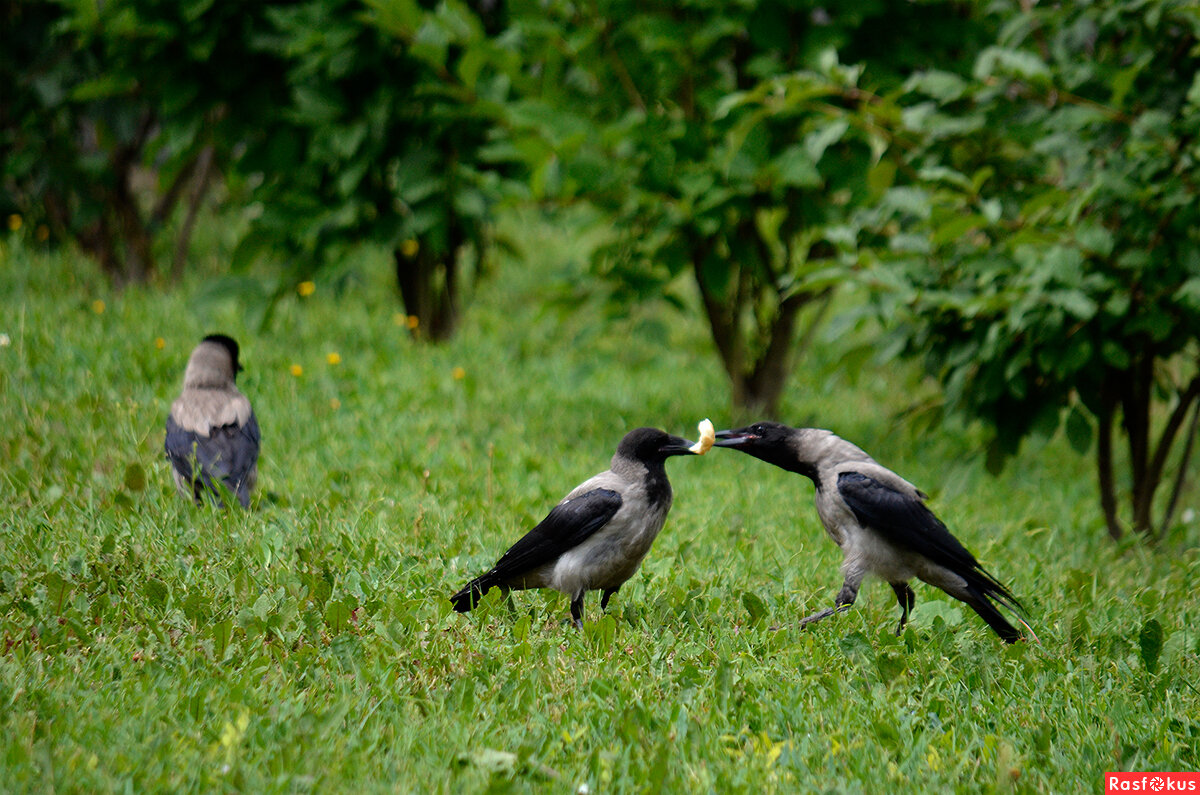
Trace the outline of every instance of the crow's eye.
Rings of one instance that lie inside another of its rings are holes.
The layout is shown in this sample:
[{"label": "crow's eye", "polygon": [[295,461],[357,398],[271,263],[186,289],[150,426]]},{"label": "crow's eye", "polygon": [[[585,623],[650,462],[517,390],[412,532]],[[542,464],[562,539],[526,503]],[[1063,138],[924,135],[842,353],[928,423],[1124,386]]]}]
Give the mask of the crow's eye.
[{"label": "crow's eye", "polygon": [[762,425],[757,425],[752,428],[752,432],[756,435],[761,436],[765,434],[765,427]]}]

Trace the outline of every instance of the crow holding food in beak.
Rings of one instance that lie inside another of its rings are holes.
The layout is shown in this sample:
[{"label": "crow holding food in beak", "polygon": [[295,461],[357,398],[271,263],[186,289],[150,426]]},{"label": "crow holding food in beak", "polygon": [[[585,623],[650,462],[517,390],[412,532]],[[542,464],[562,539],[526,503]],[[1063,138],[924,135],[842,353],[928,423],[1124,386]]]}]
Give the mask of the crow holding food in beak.
[{"label": "crow holding food in beak", "polygon": [[[844,582],[833,607],[802,619],[801,624],[812,623],[849,608],[854,603],[862,580],[869,573],[889,582],[902,609],[897,634],[903,630],[916,597],[908,583],[914,576],[972,607],[1004,641],[1011,643],[1023,637],[994,606],[993,600],[1016,614],[1021,605],[1009,590],[986,571],[925,504],[927,496],[910,483],[873,460],[866,452],[826,430],[790,427],[772,422],[762,422],[739,429],[717,432],[715,446],[736,449],[784,469],[810,478],[816,486],[815,502],[819,518],[832,539],[842,548]],[[1017,615],[1017,620],[1028,630],[1028,625]]]},{"label": "crow holding food in beak", "polygon": [[456,611],[469,612],[492,587],[513,590],[548,587],[568,595],[573,623],[582,628],[582,607],[586,591],[602,590],[601,609],[606,609],[609,599],[636,571],[663,526],[672,502],[672,490],[664,467],[667,457],[700,453],[702,446],[653,428],[639,428],[624,435],[608,468],[576,487],[537,525],[500,557],[495,566],[450,597]]},{"label": "crow holding food in beak", "polygon": [[249,494],[257,479],[257,463],[260,447],[260,429],[249,401],[235,386],[236,375],[240,370],[238,345],[231,337],[217,334],[205,337],[193,351],[186,367],[182,393],[172,404],[166,423],[165,451],[172,465],[175,484],[181,495],[199,505],[207,491],[220,507],[224,507],[218,482],[233,493],[244,508],[249,507]]}]

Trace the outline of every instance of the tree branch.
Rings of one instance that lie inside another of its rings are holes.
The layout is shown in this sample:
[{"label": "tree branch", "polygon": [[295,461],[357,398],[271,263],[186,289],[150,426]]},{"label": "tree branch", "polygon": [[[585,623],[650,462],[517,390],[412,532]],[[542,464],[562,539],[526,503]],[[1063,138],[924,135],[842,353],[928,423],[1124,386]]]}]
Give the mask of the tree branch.
[{"label": "tree branch", "polygon": [[[1192,405],[1200,396],[1200,375],[1196,375],[1181,396],[1162,431],[1153,457],[1145,474],[1150,495],[1151,496],[1161,480],[1168,456],[1188,411]],[[1147,505],[1147,518],[1150,509]],[[1188,442],[1190,447],[1191,440],[1189,436]],[[1151,500],[1148,495],[1145,500]]]},{"label": "tree branch", "polygon": [[1164,537],[1172,524],[1186,477],[1187,470],[1193,450],[1198,424],[1200,424],[1200,402],[1196,402],[1186,436],[1185,447],[1178,468],[1171,495],[1160,528],[1159,537]]}]

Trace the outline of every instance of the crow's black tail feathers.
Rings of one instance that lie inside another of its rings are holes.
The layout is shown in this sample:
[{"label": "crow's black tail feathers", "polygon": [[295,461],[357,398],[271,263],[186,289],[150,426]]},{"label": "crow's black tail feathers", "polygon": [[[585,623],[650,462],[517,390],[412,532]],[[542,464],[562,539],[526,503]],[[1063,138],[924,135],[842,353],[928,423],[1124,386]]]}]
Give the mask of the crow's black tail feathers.
[{"label": "crow's black tail feathers", "polygon": [[457,612],[466,613],[473,609],[494,584],[491,580],[489,573],[475,579],[470,582],[459,591],[449,598]]},{"label": "crow's black tail feathers", "polygon": [[1006,620],[989,599],[986,595],[979,593],[975,588],[970,588],[970,598],[964,599],[965,603],[971,607],[1006,643],[1013,643],[1022,638],[1022,634]]},{"label": "crow's black tail feathers", "polygon": [[1012,643],[1025,637],[996,609],[993,601],[1009,610],[1034,641],[1039,641],[1024,618],[1024,607],[1008,588],[1001,583],[981,566],[977,566],[963,577],[968,581],[967,589],[972,598],[963,600],[976,611],[1005,642]]}]

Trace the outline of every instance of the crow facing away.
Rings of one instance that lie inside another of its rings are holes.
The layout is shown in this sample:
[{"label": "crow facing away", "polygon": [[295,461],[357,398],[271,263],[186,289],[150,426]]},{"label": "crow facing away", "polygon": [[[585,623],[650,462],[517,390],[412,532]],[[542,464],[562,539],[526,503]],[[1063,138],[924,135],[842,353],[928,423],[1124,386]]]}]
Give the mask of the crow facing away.
[{"label": "crow facing away", "polygon": [[244,508],[249,507],[249,494],[257,479],[257,463],[260,447],[260,430],[249,400],[235,386],[236,375],[241,370],[238,345],[231,337],[217,334],[206,336],[193,351],[186,366],[183,391],[172,404],[166,423],[165,452],[172,465],[175,484],[180,494],[199,505],[207,492],[220,507],[224,507],[219,483],[233,493]]},{"label": "crow facing away", "polygon": [[816,486],[815,500],[818,516],[830,536],[842,549],[844,582],[833,607],[801,619],[803,626],[849,608],[854,603],[862,580],[870,573],[890,583],[902,610],[897,635],[903,630],[916,597],[908,581],[916,577],[970,606],[1008,644],[1023,637],[997,609],[993,601],[1011,610],[1027,631],[1029,625],[1016,613],[1022,607],[1010,590],[988,573],[925,504],[927,496],[910,483],[873,460],[866,452],[826,430],[790,427],[772,422],[761,422],[743,428],[718,432],[716,446],[736,449],[784,469],[810,478]]},{"label": "crow facing away", "polygon": [[493,586],[508,590],[548,588],[560,591],[570,598],[572,622],[582,628],[583,597],[588,590],[602,590],[601,608],[606,610],[609,599],[637,570],[664,523],[672,501],[672,491],[664,466],[668,456],[695,454],[688,441],[653,428],[638,428],[625,435],[611,460],[610,468],[583,482],[558,503],[542,521],[504,553],[491,569],[450,597],[455,610],[467,613]]}]

